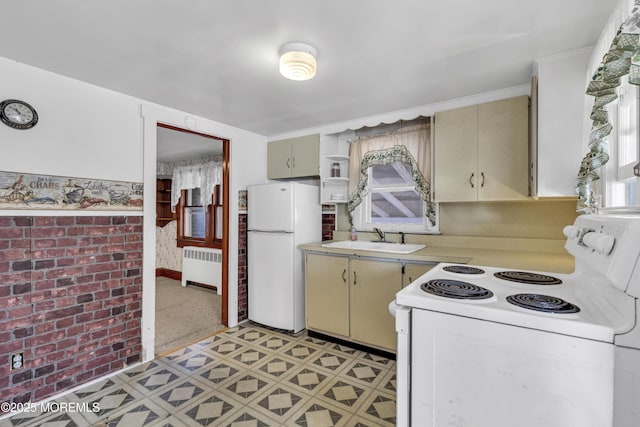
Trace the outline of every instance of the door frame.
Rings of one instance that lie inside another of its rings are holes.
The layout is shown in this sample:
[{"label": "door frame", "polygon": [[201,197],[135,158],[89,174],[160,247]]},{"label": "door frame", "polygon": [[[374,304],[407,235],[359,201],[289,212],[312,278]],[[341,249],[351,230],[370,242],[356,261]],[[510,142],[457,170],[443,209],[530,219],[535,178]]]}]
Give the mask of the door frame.
[{"label": "door frame", "polygon": [[155,126],[176,131],[201,136],[205,138],[213,139],[222,142],[222,153],[223,157],[222,164],[222,197],[223,201],[222,240],[222,274],[221,313],[221,323],[228,327],[228,271],[229,229],[229,160],[229,140],[220,137],[191,130],[159,122]]},{"label": "door frame", "polygon": [[140,112],[141,118],[141,138],[143,142],[143,180],[145,189],[143,199],[143,253],[141,337],[141,363],[155,359],[155,290],[156,225],[155,217],[156,207],[156,191],[152,191],[156,186],[157,140],[157,128],[159,123],[203,135],[228,140],[226,151],[223,145],[223,156],[227,159],[227,163],[223,165],[223,178],[226,184],[223,189],[223,202],[225,206],[223,217],[223,286],[221,322],[229,326],[229,302],[237,298],[237,290],[231,291],[229,287],[230,205],[230,194],[232,185],[230,177],[231,149],[231,138],[216,137],[216,133],[225,133],[226,126],[220,126],[208,120],[195,117],[182,112],[153,105],[143,105]]}]

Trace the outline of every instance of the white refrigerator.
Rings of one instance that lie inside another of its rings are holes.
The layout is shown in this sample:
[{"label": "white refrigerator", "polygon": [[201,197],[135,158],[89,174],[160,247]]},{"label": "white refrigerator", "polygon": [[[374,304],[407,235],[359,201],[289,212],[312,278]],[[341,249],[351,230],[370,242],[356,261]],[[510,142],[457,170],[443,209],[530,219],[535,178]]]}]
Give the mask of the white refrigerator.
[{"label": "white refrigerator", "polygon": [[304,261],[303,255],[298,246],[302,244],[320,241],[322,236],[322,212],[320,202],[319,187],[295,182],[274,183],[248,186],[248,297],[249,319],[260,324],[297,333],[305,328],[305,306]]}]

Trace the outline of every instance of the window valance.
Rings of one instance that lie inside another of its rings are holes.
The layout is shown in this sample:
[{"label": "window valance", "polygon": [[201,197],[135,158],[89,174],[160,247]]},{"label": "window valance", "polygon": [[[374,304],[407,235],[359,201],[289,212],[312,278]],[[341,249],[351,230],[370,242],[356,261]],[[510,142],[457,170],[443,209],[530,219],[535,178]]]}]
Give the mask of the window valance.
[{"label": "window valance", "polygon": [[[622,0],[607,25],[598,44],[597,51],[601,53],[605,50],[602,60],[588,85],[586,93],[595,98],[589,114],[591,125],[588,137],[588,152],[582,160],[579,171],[576,188],[578,199],[577,211],[581,213],[588,213],[596,211],[599,203],[595,192],[594,185],[600,178],[597,170],[609,161],[609,148],[606,140],[613,129],[605,106],[618,98],[617,89],[621,82],[621,77],[629,75],[628,80],[630,84],[640,85],[640,0],[635,0],[630,8],[630,0]],[[618,28],[611,42],[607,45],[614,28]],[[608,50],[601,48],[608,45]]]},{"label": "window valance", "polygon": [[215,185],[221,184],[222,166],[221,162],[208,162],[206,163],[175,167],[172,176],[172,185],[171,208],[174,213],[179,201],[181,190],[188,190],[198,188],[201,190],[201,194],[206,207],[211,204]]}]

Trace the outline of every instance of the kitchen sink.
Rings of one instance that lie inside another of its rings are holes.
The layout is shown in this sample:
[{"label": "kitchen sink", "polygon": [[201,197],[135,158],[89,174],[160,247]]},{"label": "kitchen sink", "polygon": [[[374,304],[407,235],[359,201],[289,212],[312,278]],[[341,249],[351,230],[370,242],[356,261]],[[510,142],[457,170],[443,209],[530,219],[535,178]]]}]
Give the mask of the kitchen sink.
[{"label": "kitchen sink", "polygon": [[323,247],[345,249],[361,250],[391,253],[408,254],[415,252],[425,247],[425,244],[406,244],[386,242],[358,240],[354,241],[346,240],[348,241],[338,241],[322,244]]}]

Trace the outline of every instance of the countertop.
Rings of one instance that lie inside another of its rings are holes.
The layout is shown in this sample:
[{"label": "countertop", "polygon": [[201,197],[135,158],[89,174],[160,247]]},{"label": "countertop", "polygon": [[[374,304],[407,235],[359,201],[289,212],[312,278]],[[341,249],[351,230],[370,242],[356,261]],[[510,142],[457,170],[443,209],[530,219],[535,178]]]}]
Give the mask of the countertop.
[{"label": "countertop", "polygon": [[395,259],[416,262],[438,262],[457,263],[501,267],[512,269],[533,270],[545,272],[570,273],[574,271],[574,258],[569,254],[555,241],[549,242],[536,239],[515,239],[475,238],[471,240],[463,238],[451,239],[444,239],[432,238],[425,248],[411,254],[402,254],[323,247],[322,243],[330,243],[327,241],[300,245],[300,250],[347,256],[349,255],[388,259]]}]

